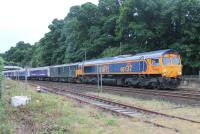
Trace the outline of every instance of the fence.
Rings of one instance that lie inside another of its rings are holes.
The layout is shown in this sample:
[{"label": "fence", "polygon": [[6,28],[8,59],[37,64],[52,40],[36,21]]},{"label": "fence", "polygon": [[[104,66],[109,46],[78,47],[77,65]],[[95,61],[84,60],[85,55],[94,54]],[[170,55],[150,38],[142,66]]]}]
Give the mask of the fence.
[{"label": "fence", "polygon": [[198,75],[188,75],[182,76],[181,81],[180,88],[195,89],[196,89],[200,90],[200,74]]}]

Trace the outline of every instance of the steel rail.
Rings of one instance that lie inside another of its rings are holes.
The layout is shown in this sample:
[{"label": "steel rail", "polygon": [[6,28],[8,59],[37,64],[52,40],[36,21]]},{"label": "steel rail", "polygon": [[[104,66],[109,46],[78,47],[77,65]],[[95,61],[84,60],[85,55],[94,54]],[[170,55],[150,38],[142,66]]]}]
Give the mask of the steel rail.
[{"label": "steel rail", "polygon": [[[44,90],[49,92],[64,96],[80,102],[81,103],[83,103],[91,105],[95,107],[100,108],[102,109],[116,114],[119,115],[127,117],[132,118],[135,116],[129,113],[132,111],[127,111],[127,109],[132,110],[133,108],[135,112],[139,112],[140,111],[136,111],[134,108],[134,107],[119,103],[110,101],[99,97],[91,96],[80,93],[74,92],[69,90],[65,90],[53,87],[48,87],[45,85],[29,84],[36,87],[39,86]],[[163,125],[150,121],[144,120],[139,120],[145,123],[147,123],[153,125],[157,127],[159,127],[175,131],[175,132],[179,132],[179,130],[174,128],[173,128]],[[77,96],[80,96],[86,98],[91,98],[89,99],[94,100],[105,103],[106,104],[110,105],[109,107],[105,107],[105,105],[99,105],[86,100],[82,99],[78,97]],[[116,108],[118,105],[117,110],[116,109],[112,109],[112,105],[113,106]],[[118,110],[122,109],[121,110],[125,109],[125,111],[117,111]],[[72,96],[75,95],[77,95],[76,96]]]},{"label": "steel rail", "polygon": [[[198,92],[199,94],[194,93],[190,93],[174,92],[170,91],[154,90],[144,89],[132,88],[120,87],[104,86],[104,90],[110,90],[124,92],[137,93],[151,95],[164,96],[168,97],[179,98],[191,100],[200,101],[200,92]],[[87,88],[96,88],[96,86],[90,85],[86,85]],[[76,85],[75,83],[76,87],[83,87],[83,85],[82,84],[77,86],[77,83]]]},{"label": "steel rail", "polygon": [[[119,102],[103,97],[101,97],[93,95],[89,95],[81,93],[76,92],[74,91],[61,89],[61,88],[54,87],[50,87],[55,90],[56,90],[69,92],[73,94],[75,94],[80,96],[89,97],[87,98],[97,99],[102,101],[106,101],[110,103],[113,103],[115,105],[120,105],[128,108],[133,109],[140,112],[151,114],[159,115],[171,118],[174,118],[182,120],[191,122],[196,123],[200,123],[200,121],[197,121],[181,117],[170,115],[158,112],[152,110],[148,110],[143,108],[137,107],[133,105],[126,104]],[[45,86],[47,87],[46,84]]]},{"label": "steel rail", "polygon": [[[151,95],[162,96],[176,98],[186,99],[189,100],[200,101],[200,92],[196,91],[197,92],[193,91],[187,90],[187,94],[184,90],[183,93],[180,89],[180,92],[176,91],[171,91],[173,90],[168,91],[164,90],[166,91],[160,90],[145,89],[137,88],[123,87],[111,86],[103,86],[104,90],[110,90],[122,92],[126,92],[142,94]],[[70,85],[72,86],[79,87],[83,88],[83,85],[88,88],[95,88],[97,87],[93,85],[83,84],[77,84],[74,83]]]}]

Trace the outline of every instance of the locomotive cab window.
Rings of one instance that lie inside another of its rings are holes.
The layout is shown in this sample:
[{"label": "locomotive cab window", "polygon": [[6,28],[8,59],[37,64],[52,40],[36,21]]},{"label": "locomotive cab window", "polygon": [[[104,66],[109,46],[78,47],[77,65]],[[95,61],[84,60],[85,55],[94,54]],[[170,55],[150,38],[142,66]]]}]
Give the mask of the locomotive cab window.
[{"label": "locomotive cab window", "polygon": [[179,65],[180,63],[180,61],[178,57],[173,57],[172,59],[172,63],[175,65]]},{"label": "locomotive cab window", "polygon": [[152,59],[152,65],[155,66],[159,66],[160,64],[159,59]]},{"label": "locomotive cab window", "polygon": [[166,57],[164,57],[163,60],[163,64],[166,65],[170,65],[170,58]]}]

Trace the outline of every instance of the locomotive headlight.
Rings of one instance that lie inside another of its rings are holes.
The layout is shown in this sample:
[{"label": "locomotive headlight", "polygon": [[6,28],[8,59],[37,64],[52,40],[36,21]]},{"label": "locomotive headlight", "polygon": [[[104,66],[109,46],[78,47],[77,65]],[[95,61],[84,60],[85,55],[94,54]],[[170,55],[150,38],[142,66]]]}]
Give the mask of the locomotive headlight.
[{"label": "locomotive headlight", "polygon": [[178,72],[179,75],[182,75],[182,72]]},{"label": "locomotive headlight", "polygon": [[166,76],[167,73],[165,72],[164,71],[163,76]]}]

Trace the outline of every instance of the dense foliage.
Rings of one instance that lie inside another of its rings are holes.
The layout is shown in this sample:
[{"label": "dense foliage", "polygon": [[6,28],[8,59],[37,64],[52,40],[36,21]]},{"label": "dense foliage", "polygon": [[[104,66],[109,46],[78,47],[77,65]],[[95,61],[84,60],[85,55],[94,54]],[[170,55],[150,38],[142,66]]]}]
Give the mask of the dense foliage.
[{"label": "dense foliage", "polygon": [[49,27],[50,31],[36,43],[32,46],[28,43],[18,42],[16,47],[13,47],[5,53],[4,57],[6,61],[11,61],[17,63],[19,63],[24,66],[28,65],[31,66],[41,66],[83,61],[86,53],[86,59],[92,59],[102,57],[124,54],[134,54],[140,52],[171,48],[177,50],[181,53],[184,65],[185,74],[194,74],[198,72],[200,65],[200,14],[199,16],[200,8],[200,0],[99,0],[99,4],[95,5],[91,3],[86,3],[80,6],[75,6],[71,7],[70,11],[64,19],[62,20],[55,19]]},{"label": "dense foliage", "polygon": [[0,82],[1,84],[2,77],[3,65],[3,60],[0,56]]},{"label": "dense foliage", "polygon": [[7,51],[4,55],[4,57],[7,62],[7,64],[9,64],[14,65],[12,64],[16,63],[20,65],[24,66],[31,61],[32,55],[33,54],[32,51],[32,47],[29,43],[25,43],[22,41],[21,41],[17,43],[15,47],[11,47],[9,51]]}]

